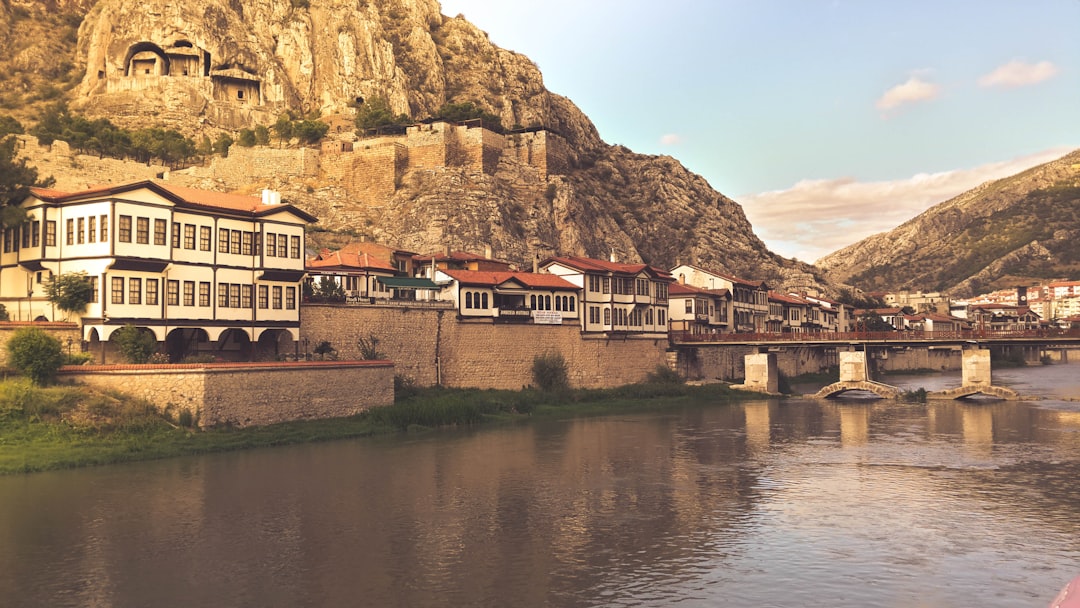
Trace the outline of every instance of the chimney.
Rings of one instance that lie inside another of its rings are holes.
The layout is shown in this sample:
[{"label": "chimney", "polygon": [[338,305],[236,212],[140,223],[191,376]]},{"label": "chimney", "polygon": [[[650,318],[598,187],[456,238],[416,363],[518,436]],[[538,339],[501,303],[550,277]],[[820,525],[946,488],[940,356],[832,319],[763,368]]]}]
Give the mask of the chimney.
[{"label": "chimney", "polygon": [[616,261],[616,256],[614,248],[612,248],[610,253],[609,260],[610,262],[615,263]]},{"label": "chimney", "polygon": [[532,272],[534,273],[538,273],[539,254],[538,252],[534,254],[534,257],[532,267]]},{"label": "chimney", "polygon": [[447,242],[444,247],[444,253],[446,257],[450,257],[451,253],[451,248],[449,244]]},{"label": "chimney", "polygon": [[490,244],[486,245],[485,244],[484,252],[485,258],[489,260],[492,259],[492,248]]},{"label": "chimney", "polygon": [[270,189],[264,189],[262,192],[262,205],[276,205],[281,203],[281,193]]}]

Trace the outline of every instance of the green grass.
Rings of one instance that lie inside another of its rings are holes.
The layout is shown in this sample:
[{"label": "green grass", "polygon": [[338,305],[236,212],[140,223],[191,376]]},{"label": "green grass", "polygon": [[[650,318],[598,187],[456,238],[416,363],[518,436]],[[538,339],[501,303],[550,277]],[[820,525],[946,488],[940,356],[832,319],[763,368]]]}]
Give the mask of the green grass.
[{"label": "green grass", "polygon": [[225,428],[198,430],[181,427],[160,415],[149,404],[114,393],[103,393],[81,386],[32,387],[29,382],[21,379],[0,381],[0,474],[24,473],[293,444],[363,437],[453,426],[524,421],[534,417],[555,418],[602,415],[617,412],[662,410],[698,404],[713,404],[761,397],[715,385],[695,387],[668,383],[644,384],[601,390],[568,390],[548,393],[534,390],[510,391],[459,389],[413,389],[396,403],[347,418],[293,422],[245,429]]}]

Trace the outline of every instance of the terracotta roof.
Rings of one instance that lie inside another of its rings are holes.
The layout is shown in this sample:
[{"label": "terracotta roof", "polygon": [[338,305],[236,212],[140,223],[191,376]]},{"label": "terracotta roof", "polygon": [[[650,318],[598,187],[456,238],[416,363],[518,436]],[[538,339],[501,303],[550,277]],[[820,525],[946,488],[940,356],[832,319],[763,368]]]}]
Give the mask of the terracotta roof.
[{"label": "terracotta roof", "polygon": [[516,281],[527,287],[539,289],[566,290],[578,291],[579,287],[556,275],[541,273],[497,271],[442,270],[441,272],[453,278],[461,284],[468,285],[476,285],[495,286],[503,284],[509,281]]},{"label": "terracotta roof", "polygon": [[366,254],[346,253],[342,251],[330,252],[326,251],[317,258],[309,261],[305,265],[310,269],[321,269],[326,270],[332,268],[344,270],[370,269],[396,272],[396,268],[388,262]]},{"label": "terracotta roof", "polygon": [[813,304],[796,296],[783,294],[776,292],[769,292],[768,299],[788,304],[807,306]]},{"label": "terracotta roof", "polygon": [[742,279],[735,276],[712,270],[705,269],[698,266],[687,264],[681,265],[682,266],[686,266],[705,273],[710,274],[728,281],[734,284],[739,284],[756,288],[766,286],[765,281],[758,281]]},{"label": "terracotta roof", "polygon": [[415,257],[416,253],[395,248],[375,242],[367,241],[362,241],[350,243],[339,250],[344,253],[362,254],[366,253],[373,256],[378,256],[387,260],[392,259],[394,254],[401,254]]},{"label": "terracotta roof", "polygon": [[635,275],[645,271],[663,280],[674,280],[669,271],[645,264],[628,264],[576,256],[569,256],[565,257],[550,257],[541,264],[558,263],[582,271],[596,271]]},{"label": "terracotta roof", "polygon": [[669,286],[668,291],[669,296],[690,295],[704,295],[714,297],[724,298],[729,297],[730,293],[728,289],[708,289],[700,288],[695,286],[677,283],[674,283]]},{"label": "terracotta roof", "polygon": [[288,211],[310,222],[316,222],[317,218],[289,204],[263,205],[261,197],[216,192],[183,187],[149,180],[118,185],[103,186],[75,192],[66,192],[52,189],[32,188],[31,193],[41,200],[60,203],[110,195],[116,195],[143,189],[149,189],[181,206],[191,206],[223,210],[258,215],[284,210]]}]

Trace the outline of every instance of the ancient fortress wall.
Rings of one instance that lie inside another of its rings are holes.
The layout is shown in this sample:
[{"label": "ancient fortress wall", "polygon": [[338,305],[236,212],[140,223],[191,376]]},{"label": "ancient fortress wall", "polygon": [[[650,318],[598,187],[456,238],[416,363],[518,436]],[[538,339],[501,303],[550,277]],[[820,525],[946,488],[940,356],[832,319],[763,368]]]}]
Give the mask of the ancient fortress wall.
[{"label": "ancient fortress wall", "polygon": [[194,167],[184,172],[195,178],[210,177],[224,180],[227,184],[241,180],[246,183],[277,178],[303,179],[316,177],[319,173],[320,151],[310,148],[284,149],[262,146],[247,148],[235,145],[230,148],[228,157],[214,157],[209,167]]},{"label": "ancient fortress wall", "polygon": [[659,365],[666,365],[667,339],[615,338],[610,339],[582,334],[576,325],[559,326],[502,324],[458,321],[455,310],[417,308],[305,305],[301,320],[301,337],[308,340],[309,348],[323,341],[329,341],[344,359],[360,357],[357,339],[373,336],[379,339],[378,350],[395,363],[396,372],[424,386],[440,383],[445,386],[514,389],[532,384],[532,365],[534,357],[550,353],[560,353],[567,361],[571,386],[586,388],[611,387],[643,381]]},{"label": "ancient fortress wall", "polygon": [[104,389],[116,390],[145,400],[174,418],[184,411],[190,412],[201,427],[231,425],[240,427],[264,425],[296,420],[348,417],[370,408],[393,404],[394,366],[388,362],[314,362],[259,364],[159,365],[82,366],[63,368],[60,378]]},{"label": "ancient fortress wall", "polygon": [[390,198],[394,193],[409,156],[409,149],[400,142],[380,140],[362,140],[354,143],[352,152],[323,153],[320,158],[320,168],[324,177],[340,184],[361,201],[368,204],[378,204]]},{"label": "ancient fortress wall", "polygon": [[[17,154],[28,159],[28,164],[35,166],[40,177],[54,177],[56,181],[55,189],[75,191],[101,185],[120,184],[143,180],[161,178],[169,169],[159,164],[149,165],[130,161],[84,154],[74,155],[69,145],[62,141],[56,141],[49,146],[39,146],[35,137],[26,135],[19,135]],[[72,175],[93,176],[92,181],[88,178],[78,179]]]}]

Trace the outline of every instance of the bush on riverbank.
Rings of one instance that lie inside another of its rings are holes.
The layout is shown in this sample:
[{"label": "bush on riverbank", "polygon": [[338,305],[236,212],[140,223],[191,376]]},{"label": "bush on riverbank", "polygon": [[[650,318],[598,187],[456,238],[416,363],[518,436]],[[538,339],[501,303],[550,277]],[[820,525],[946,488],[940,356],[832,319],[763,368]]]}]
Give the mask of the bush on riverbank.
[{"label": "bush on riverbank", "polygon": [[519,391],[466,389],[412,388],[392,406],[377,408],[349,418],[293,422],[254,428],[220,428],[201,431],[181,427],[144,402],[121,395],[73,385],[38,388],[25,379],[0,381],[0,474],[38,471],[163,458],[231,450],[361,437],[416,429],[475,424],[492,420],[524,420],[527,416],[556,418],[598,415],[629,411],[650,411],[696,404],[715,404],[760,396],[737,392],[721,385],[691,386],[668,383],[639,384],[609,389],[567,390],[552,394],[532,389]]}]

